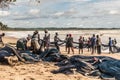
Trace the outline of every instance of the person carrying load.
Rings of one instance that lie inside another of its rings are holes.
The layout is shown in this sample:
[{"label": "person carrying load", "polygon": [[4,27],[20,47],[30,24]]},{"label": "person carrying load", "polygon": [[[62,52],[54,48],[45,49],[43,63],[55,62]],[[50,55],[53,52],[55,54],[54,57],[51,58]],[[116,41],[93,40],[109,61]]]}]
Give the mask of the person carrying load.
[{"label": "person carrying load", "polygon": [[40,40],[40,36],[37,30],[36,29],[32,36],[31,41],[31,46],[33,49],[33,53],[37,54],[37,52],[38,52],[40,48],[40,43],[39,45]]}]

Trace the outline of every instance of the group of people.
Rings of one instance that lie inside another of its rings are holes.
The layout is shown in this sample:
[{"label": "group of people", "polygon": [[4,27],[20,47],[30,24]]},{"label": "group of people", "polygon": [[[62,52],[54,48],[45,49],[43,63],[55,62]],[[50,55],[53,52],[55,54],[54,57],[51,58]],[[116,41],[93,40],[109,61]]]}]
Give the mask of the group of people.
[{"label": "group of people", "polygon": [[[66,43],[66,48],[65,48],[67,52],[67,47],[68,49],[68,55],[70,52],[70,47],[72,52],[73,52],[74,55],[74,45],[72,44],[78,44],[78,47],[79,51],[78,49],[79,54],[83,54],[84,52],[84,48],[88,48],[88,51],[91,51],[91,54],[93,54],[97,52],[97,54],[101,54],[102,41],[101,40],[100,36],[98,35],[93,34],[93,36],[88,38],[88,39],[83,38],[85,37],[80,36],[78,40],[78,42],[73,41],[73,36],[72,38],[71,34],[67,34],[65,39]],[[116,46],[117,42],[116,39],[112,40],[110,36],[109,38],[109,41],[107,45],[108,45],[109,49],[109,53],[112,53],[116,50],[114,50]]]},{"label": "group of people", "polygon": [[[26,38],[22,38],[18,40],[16,46],[18,50],[25,50],[30,49],[34,52],[32,53],[39,54],[39,53],[41,50],[43,46],[44,50],[45,50],[49,49],[50,41],[50,34],[49,34],[47,29],[44,30],[45,33],[43,39],[40,38],[40,34],[39,33],[37,30],[34,31],[32,36],[28,35],[28,37]],[[30,39],[31,41],[31,46],[29,47],[27,47],[27,43]]]},{"label": "group of people", "polygon": [[[64,42],[65,44],[65,52],[66,50],[69,55],[72,50],[73,55],[74,53],[74,48],[75,48],[74,44],[78,44],[78,50],[79,54],[83,54],[84,52],[84,48],[88,48],[88,51],[91,51],[91,54],[93,54],[97,51],[98,54],[101,54],[101,50],[102,42],[100,36],[98,35],[93,34],[93,36],[88,38],[88,39],[83,38],[85,37],[80,36],[78,40],[79,41],[74,41],[73,38],[72,34],[67,34],[64,40],[61,40],[59,37],[59,35],[56,31],[54,38],[54,45],[59,52],[60,52],[60,46],[59,42]],[[40,35],[38,31],[36,30],[34,31],[32,36],[30,35],[29,34],[27,38],[20,38],[17,42],[16,44],[17,50],[26,50],[31,49],[33,52],[34,53],[38,54],[40,51],[44,50],[44,51],[49,49],[51,43],[50,40],[50,32],[49,34],[47,29],[44,30],[44,34],[43,38],[40,38]],[[114,47],[117,43],[116,39],[112,40],[110,36],[108,45],[109,47],[109,53],[113,52],[112,47],[113,45]],[[2,33],[0,36],[0,44],[4,45],[3,40],[2,42],[2,37],[5,36],[5,33]],[[28,48],[27,44],[30,39],[31,41],[31,46],[29,47]]]},{"label": "group of people", "polygon": [[114,39],[112,40],[110,36],[109,39],[109,44],[108,42],[109,49],[109,53],[113,53],[115,50],[116,45],[117,43],[116,39]]},{"label": "group of people", "polygon": [[83,54],[84,49],[83,51],[84,47],[87,47],[89,52],[89,50],[91,50],[91,54],[94,54],[97,48],[97,53],[100,54],[101,54],[101,46],[102,42],[101,44],[101,39],[98,34],[95,38],[95,34],[92,34],[94,35],[90,38],[89,36],[88,40],[85,40],[84,37],[80,36],[80,39],[79,37],[78,42],[74,42],[73,40],[73,36],[72,38],[71,34],[67,34],[65,39],[66,41],[66,51],[68,47],[68,55],[70,52],[70,47],[74,55],[74,48],[73,44],[75,43],[78,44],[79,54]]}]

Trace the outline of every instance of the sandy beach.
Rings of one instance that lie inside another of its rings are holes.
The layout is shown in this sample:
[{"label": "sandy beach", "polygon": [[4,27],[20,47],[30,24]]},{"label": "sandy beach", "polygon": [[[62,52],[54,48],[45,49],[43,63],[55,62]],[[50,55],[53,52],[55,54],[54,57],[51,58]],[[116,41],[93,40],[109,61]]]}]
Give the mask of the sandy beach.
[{"label": "sandy beach", "polygon": [[[51,73],[52,70],[56,70],[59,68],[53,64],[56,64],[52,62],[41,62],[43,61],[33,64],[24,64],[22,63],[14,66],[4,65],[1,64],[0,67],[0,80],[100,80],[102,79],[98,79],[94,77],[83,76],[82,74],[76,72],[76,73],[68,75],[62,74],[63,73],[55,74]],[[91,35],[93,34],[98,34],[102,36],[100,36],[102,39],[103,43],[107,43],[108,41],[108,37],[112,37],[113,39],[116,38],[118,43],[117,45],[119,46],[120,42],[120,33],[119,35],[120,30],[85,30],[71,31],[67,30],[67,31],[62,30],[64,31],[49,31],[51,35],[51,42],[53,39],[54,33],[57,32],[59,33],[60,38],[64,40],[66,34],[71,33],[73,34],[74,40],[78,40],[79,36],[81,35],[85,37],[85,38],[93,36]],[[28,34],[32,34],[34,32],[32,31],[27,31],[25,32],[21,31],[15,32],[17,31],[1,31],[1,33],[4,32],[6,33],[6,35],[3,39],[4,43],[6,44],[10,43],[8,44],[14,45],[18,39],[18,38],[22,37],[26,37]],[[119,53],[111,54],[106,53],[108,52],[102,52],[102,54],[101,55],[95,54],[92,55],[93,57],[93,55],[98,56],[107,56],[112,57],[118,59],[120,59],[120,57]],[[62,54],[70,56],[74,54],[72,54],[72,53],[68,55],[66,51],[65,52],[65,47],[63,46],[61,47],[60,48]],[[84,49],[84,54],[80,54],[86,56],[91,56],[91,55],[91,53],[86,50],[88,49]],[[75,53],[74,55],[78,55],[78,51],[79,50],[75,49]],[[40,31],[41,39],[43,36],[43,31]]]},{"label": "sandy beach", "polygon": [[[0,80],[120,80],[120,0],[0,0]],[[66,45],[68,48],[66,51]]]}]

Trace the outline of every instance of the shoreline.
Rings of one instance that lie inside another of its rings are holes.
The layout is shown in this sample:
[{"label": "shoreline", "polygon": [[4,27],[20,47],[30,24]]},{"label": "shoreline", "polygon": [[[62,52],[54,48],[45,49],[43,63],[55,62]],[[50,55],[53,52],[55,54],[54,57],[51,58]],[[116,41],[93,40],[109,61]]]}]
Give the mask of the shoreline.
[{"label": "shoreline", "polygon": [[[93,34],[98,35],[100,35],[101,38],[104,43],[108,43],[108,38],[110,37],[114,39],[115,38],[116,38],[120,46],[120,37],[119,39],[120,35],[120,30],[49,30],[50,35],[51,37],[51,41],[53,41],[55,33],[58,32],[59,36],[60,39],[64,40],[67,33],[68,34],[72,34],[72,35],[74,39],[74,41],[78,41],[80,35],[81,36],[85,37],[86,40],[87,38],[92,36]],[[1,31],[0,35],[2,32],[3,32],[7,35],[4,36],[8,37],[21,38],[27,37],[29,35],[27,34],[32,35],[34,31],[35,30],[29,31],[14,31],[16,30],[12,31]],[[43,31],[39,31],[40,37],[42,39],[44,35],[44,31],[42,30]]]},{"label": "shoreline", "polygon": [[[71,27],[71,28],[54,28],[54,27],[46,27],[46,28],[11,28],[9,27],[8,29],[4,30],[3,31],[34,31],[34,30],[39,30],[40,31],[44,30],[44,29],[47,29],[51,31],[55,31],[55,30],[120,30],[120,28],[73,28]],[[1,31],[2,31],[2,30]]]}]

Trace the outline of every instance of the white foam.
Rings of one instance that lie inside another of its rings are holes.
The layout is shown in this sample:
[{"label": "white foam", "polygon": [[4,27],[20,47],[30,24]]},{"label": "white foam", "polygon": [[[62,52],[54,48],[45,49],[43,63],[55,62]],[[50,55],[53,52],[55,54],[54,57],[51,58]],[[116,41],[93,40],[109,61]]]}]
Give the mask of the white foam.
[{"label": "white foam", "polygon": [[15,37],[16,38],[20,38],[27,37],[29,33],[31,35],[32,35],[32,31],[19,31],[21,32],[17,31],[19,32],[5,32],[6,36]]}]

